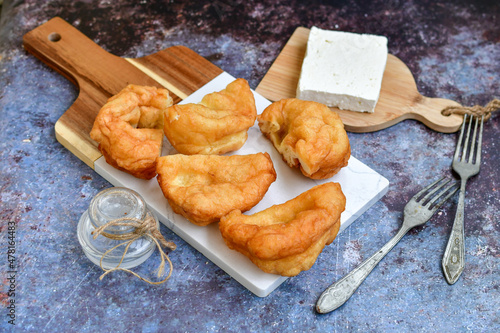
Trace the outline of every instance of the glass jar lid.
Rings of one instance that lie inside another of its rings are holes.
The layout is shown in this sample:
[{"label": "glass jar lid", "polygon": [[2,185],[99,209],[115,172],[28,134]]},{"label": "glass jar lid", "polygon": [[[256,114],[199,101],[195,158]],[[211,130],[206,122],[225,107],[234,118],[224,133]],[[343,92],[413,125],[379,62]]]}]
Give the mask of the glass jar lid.
[{"label": "glass jar lid", "polygon": [[[142,220],[146,217],[147,211],[147,206],[143,198],[136,192],[128,188],[114,187],[102,191],[95,196],[90,203],[88,211],[90,220],[93,226],[97,228],[104,225],[109,222],[117,219],[124,218],[125,223],[127,218]],[[129,226],[113,225],[106,228],[106,232],[111,233],[126,233],[131,231],[135,227]]]}]

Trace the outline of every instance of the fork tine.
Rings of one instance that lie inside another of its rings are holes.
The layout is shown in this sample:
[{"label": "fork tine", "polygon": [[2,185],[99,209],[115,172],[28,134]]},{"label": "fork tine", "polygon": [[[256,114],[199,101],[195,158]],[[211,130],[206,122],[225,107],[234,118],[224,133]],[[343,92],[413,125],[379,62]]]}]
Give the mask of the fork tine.
[{"label": "fork tine", "polygon": [[[467,152],[469,147],[469,140],[472,124],[472,116],[470,116],[469,122],[467,130],[466,138],[464,142],[463,143],[463,148],[462,155],[460,160],[462,161],[466,161]],[[464,127],[467,118],[465,114],[464,119]]]},{"label": "fork tine", "polygon": [[460,134],[458,139],[454,156],[454,160],[457,161],[458,161],[459,156],[461,147],[461,144],[463,137],[465,127],[467,118],[467,114],[465,114],[461,128]]},{"label": "fork tine", "polygon": [[[458,182],[457,184],[456,182],[449,185],[437,195],[430,200],[426,206],[432,207],[430,206],[434,205],[433,206],[431,210],[436,210],[454,194],[455,194],[459,187]],[[435,202],[447,192],[450,192],[436,204],[434,204]],[[444,184],[442,185],[444,185],[450,182],[449,181]]]},{"label": "fork tine", "polygon": [[481,153],[482,139],[483,127],[484,119],[484,115],[482,115],[481,118],[479,134],[478,140],[476,157],[475,164],[479,164],[481,160]]},{"label": "fork tine", "polygon": [[[474,131],[473,133],[470,150],[469,156],[468,163],[472,163],[473,158],[475,150],[476,144],[475,146],[477,130],[479,121],[479,117],[476,116],[475,119]],[[462,158],[465,159],[465,156]],[[471,121],[472,123],[472,118]]]}]

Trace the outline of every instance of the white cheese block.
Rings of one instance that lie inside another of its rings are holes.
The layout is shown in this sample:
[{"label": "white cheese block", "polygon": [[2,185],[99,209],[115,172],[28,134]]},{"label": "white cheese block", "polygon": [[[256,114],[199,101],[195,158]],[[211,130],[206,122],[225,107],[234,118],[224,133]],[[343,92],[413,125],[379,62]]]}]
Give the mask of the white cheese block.
[{"label": "white cheese block", "polygon": [[373,112],[379,97],[384,70],[386,65],[388,52],[387,45],[387,38],[383,36],[324,30],[312,26],[309,36],[306,53],[302,67],[296,97],[303,100],[309,100],[319,102],[331,107],[337,107],[344,110],[367,112]]}]

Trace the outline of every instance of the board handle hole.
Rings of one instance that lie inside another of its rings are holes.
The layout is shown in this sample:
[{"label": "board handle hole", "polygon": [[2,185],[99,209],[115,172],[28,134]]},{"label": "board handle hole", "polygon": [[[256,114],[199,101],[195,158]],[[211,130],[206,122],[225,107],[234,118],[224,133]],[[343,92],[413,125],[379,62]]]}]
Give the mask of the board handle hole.
[{"label": "board handle hole", "polygon": [[61,38],[62,38],[60,34],[56,33],[50,33],[48,37],[49,41],[53,42],[57,42],[61,40]]}]

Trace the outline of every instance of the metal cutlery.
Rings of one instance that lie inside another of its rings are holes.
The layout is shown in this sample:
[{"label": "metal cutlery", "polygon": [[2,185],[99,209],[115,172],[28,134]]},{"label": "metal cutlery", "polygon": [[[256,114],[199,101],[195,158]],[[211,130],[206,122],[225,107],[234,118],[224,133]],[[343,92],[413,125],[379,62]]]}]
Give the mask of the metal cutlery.
[{"label": "metal cutlery", "polygon": [[377,252],[352,271],[347,275],[326,289],[317,301],[316,308],[317,312],[322,313],[327,313],[336,309],[345,303],[353,294],[374,268],[381,260],[399,241],[408,231],[414,227],[424,224],[430,219],[440,206],[454,194],[458,189],[458,184],[449,180],[440,179],[423,189],[410,199],[404,209],[404,218],[402,226],[395,236],[388,242]]},{"label": "metal cutlery", "polygon": [[[454,284],[462,273],[465,266],[465,247],[464,224],[464,205],[467,179],[479,173],[481,158],[481,150],[484,115],[480,118],[476,116],[472,139],[469,141],[473,121],[473,117],[465,114],[463,123],[457,144],[452,164],[453,170],[458,173],[461,179],[460,191],[456,214],[452,229],[442,261],[442,266],[445,278],[449,284]],[[466,137],[463,141],[464,131],[468,122]],[[479,134],[477,135],[478,125],[480,124]]]}]

